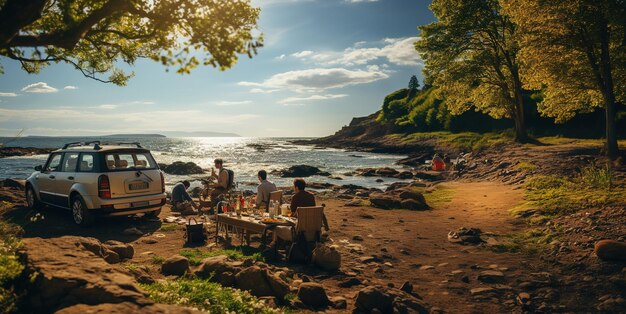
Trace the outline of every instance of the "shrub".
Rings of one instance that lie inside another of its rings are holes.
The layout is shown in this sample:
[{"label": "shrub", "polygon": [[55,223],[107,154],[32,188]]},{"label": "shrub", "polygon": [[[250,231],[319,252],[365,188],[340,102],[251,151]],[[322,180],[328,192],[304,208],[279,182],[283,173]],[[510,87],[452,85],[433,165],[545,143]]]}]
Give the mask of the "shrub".
[{"label": "shrub", "polygon": [[[19,296],[14,287],[15,281],[19,278],[23,271],[24,267],[21,263],[17,255],[17,251],[20,247],[21,243],[17,236],[20,232],[19,228],[0,220],[0,312],[7,313],[17,312],[17,307]],[[14,205],[3,201],[0,205],[0,214],[5,210]]]},{"label": "shrub", "polygon": [[231,250],[210,250],[188,249],[181,250],[179,254],[189,259],[190,264],[195,266],[200,265],[203,259],[214,256],[225,255],[232,259],[242,260],[249,259],[259,261],[263,261],[264,259],[261,253],[257,252],[253,252],[251,249],[243,248],[239,249]]}]

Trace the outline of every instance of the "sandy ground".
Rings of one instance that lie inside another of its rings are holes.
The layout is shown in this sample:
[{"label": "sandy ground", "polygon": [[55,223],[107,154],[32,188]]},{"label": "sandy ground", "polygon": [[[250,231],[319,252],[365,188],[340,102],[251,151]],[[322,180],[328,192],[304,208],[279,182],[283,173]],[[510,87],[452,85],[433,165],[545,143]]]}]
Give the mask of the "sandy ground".
[{"label": "sandy ground", "polygon": [[[448,242],[447,233],[460,227],[474,227],[488,233],[506,234],[514,232],[524,226],[517,226],[508,213],[508,209],[522,201],[522,190],[495,182],[450,182],[444,184],[454,191],[451,202],[440,204],[430,211],[384,210],[367,207],[346,207],[344,199],[320,199],[317,203],[325,203],[327,216],[331,227],[330,238],[342,254],[342,271],[338,274],[327,274],[312,267],[291,266],[298,272],[306,273],[325,285],[329,296],[345,296],[348,300],[348,312],[353,305],[352,298],[363,285],[346,288],[337,285],[349,275],[357,276],[364,284],[394,285],[398,287],[407,281],[415,285],[415,290],[430,304],[451,313],[485,313],[510,312],[513,305],[501,303],[502,299],[515,299],[512,291],[503,293],[506,297],[488,299],[478,302],[470,295],[470,289],[488,286],[475,279],[479,272],[486,269],[500,269],[511,281],[522,272],[542,268],[538,259],[519,254],[508,254],[495,253],[483,247],[461,245]],[[7,214],[7,218],[23,226],[25,231],[24,237],[41,237],[48,238],[68,235],[91,236],[103,241],[112,239],[132,243],[135,248],[135,256],[130,263],[149,266],[153,277],[161,277],[157,260],[179,253],[184,248],[183,229],[179,226],[168,231],[160,230],[164,225],[161,221],[138,218],[104,218],[91,228],[79,228],[74,226],[69,212],[52,208],[43,208],[44,220],[32,223],[29,218],[33,213],[20,206]],[[196,247],[202,251],[216,248],[212,231],[207,246]],[[125,235],[124,230],[136,226],[144,235]],[[358,258],[376,256],[376,263],[363,262]],[[161,214],[161,218],[172,215],[167,205]],[[235,238],[232,243],[238,246],[239,240]]]}]

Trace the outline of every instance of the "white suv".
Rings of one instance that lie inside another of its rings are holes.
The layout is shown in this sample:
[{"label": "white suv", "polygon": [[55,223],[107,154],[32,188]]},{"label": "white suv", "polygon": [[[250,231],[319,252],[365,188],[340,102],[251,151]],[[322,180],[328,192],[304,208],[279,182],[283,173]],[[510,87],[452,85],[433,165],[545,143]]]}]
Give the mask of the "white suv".
[{"label": "white suv", "polygon": [[50,153],[45,165],[35,167],[36,171],[26,181],[26,197],[29,208],[33,208],[42,203],[71,210],[75,223],[79,225],[90,225],[98,215],[119,216],[141,213],[151,216],[158,216],[166,199],[164,177],[149,150],[142,148],[139,143],[100,143],[100,140],[91,142],[80,142],[65,144],[63,148]]}]

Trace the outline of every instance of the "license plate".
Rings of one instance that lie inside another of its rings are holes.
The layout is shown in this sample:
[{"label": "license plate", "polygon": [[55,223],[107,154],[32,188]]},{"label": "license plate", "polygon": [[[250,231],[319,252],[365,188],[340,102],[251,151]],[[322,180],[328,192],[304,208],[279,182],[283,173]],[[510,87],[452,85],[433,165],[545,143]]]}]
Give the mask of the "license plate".
[{"label": "license plate", "polygon": [[142,182],[138,183],[133,183],[129,184],[129,190],[139,190],[148,189],[148,183],[146,182]]},{"label": "license plate", "polygon": [[135,202],[131,203],[131,207],[142,207],[150,205],[148,201],[142,201],[140,202]]}]

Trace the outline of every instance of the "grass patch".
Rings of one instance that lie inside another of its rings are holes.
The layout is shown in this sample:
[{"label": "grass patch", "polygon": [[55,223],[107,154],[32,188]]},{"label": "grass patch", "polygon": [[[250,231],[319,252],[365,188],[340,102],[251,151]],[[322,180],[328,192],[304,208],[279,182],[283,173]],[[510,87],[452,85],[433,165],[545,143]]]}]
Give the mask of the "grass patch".
[{"label": "grass patch", "polygon": [[232,259],[240,260],[251,259],[258,261],[264,261],[263,255],[259,252],[255,252],[254,249],[246,247],[241,247],[240,249],[218,250],[210,250],[188,249],[181,250],[179,254],[189,259],[190,264],[195,266],[200,265],[205,258],[222,255],[225,255]]},{"label": "grass patch", "polygon": [[530,172],[531,171],[535,171],[538,167],[534,164],[530,162],[526,161],[520,161],[516,166],[518,170],[522,171],[526,171]]},{"label": "grass patch", "polygon": [[148,294],[151,299],[159,303],[172,304],[192,307],[204,310],[213,313],[248,313],[252,314],[263,313],[280,313],[283,311],[273,309],[266,307],[264,303],[247,292],[235,289],[222,287],[220,284],[210,282],[206,280],[196,279],[179,278],[175,280],[170,280],[158,282],[151,284],[142,284],[141,286]]},{"label": "grass patch", "polygon": [[532,229],[523,232],[505,236],[505,238],[501,239],[503,243],[492,247],[493,251],[499,252],[522,253],[532,255],[541,253],[547,250],[552,241],[556,240],[556,235],[552,233],[545,233],[544,231],[537,229]]},{"label": "grass patch", "polygon": [[163,232],[170,232],[175,231],[178,229],[178,225],[173,223],[168,223],[161,225],[161,226],[159,230]]},{"label": "grass patch", "polygon": [[[21,241],[16,236],[21,232],[16,226],[9,224],[4,221],[0,220],[0,308],[2,313],[10,313],[18,311],[17,306],[19,299],[19,294],[15,291],[14,284],[22,274],[24,267],[18,259],[17,252],[21,245]],[[14,204],[3,201],[0,204],[0,214],[9,208]]]},{"label": "grass patch", "polygon": [[165,258],[161,256],[155,255],[153,255],[151,260],[153,264],[160,265],[165,261]]},{"label": "grass patch", "polygon": [[512,129],[500,132],[481,133],[473,132],[467,132],[455,133],[443,131],[437,132],[421,132],[406,134],[392,134],[385,137],[388,141],[406,145],[415,144],[419,144],[424,141],[434,141],[439,145],[455,148],[467,152],[471,151],[476,152],[501,144],[513,142],[513,134]]},{"label": "grass patch", "polygon": [[424,196],[428,205],[435,208],[438,208],[451,202],[456,191],[452,188],[447,187],[443,185],[437,185],[434,189],[430,190],[424,190],[423,193]]}]

